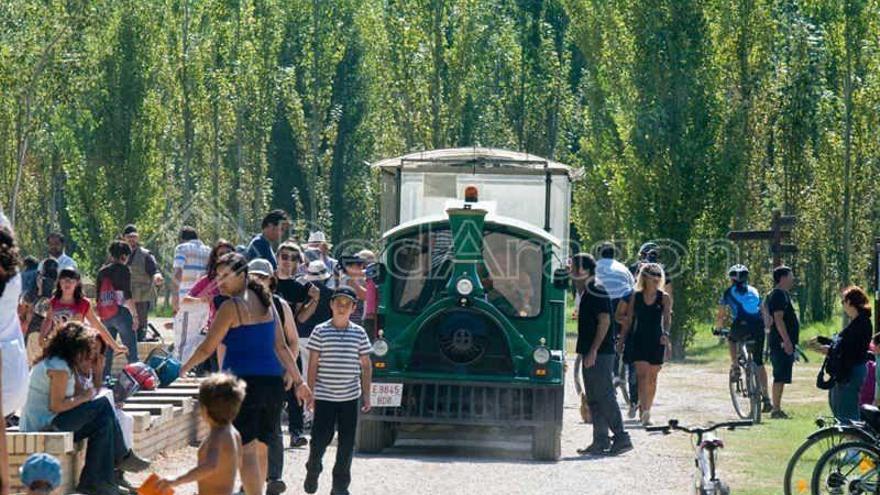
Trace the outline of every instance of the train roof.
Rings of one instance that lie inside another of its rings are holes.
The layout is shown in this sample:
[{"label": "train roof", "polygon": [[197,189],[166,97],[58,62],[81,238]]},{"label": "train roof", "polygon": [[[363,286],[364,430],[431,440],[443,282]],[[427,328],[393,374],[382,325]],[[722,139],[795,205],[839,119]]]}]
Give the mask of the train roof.
[{"label": "train roof", "polygon": [[[485,224],[489,224],[506,228],[518,233],[527,235],[528,237],[538,238],[550,243],[555,247],[561,247],[561,243],[559,239],[551,234],[528,223],[512,218],[488,213],[485,218]],[[383,241],[390,237],[402,234],[410,230],[415,230],[419,227],[424,225],[436,223],[448,222],[448,215],[444,214],[438,214],[421,217],[401,224],[385,232],[382,237]]]},{"label": "train roof", "polygon": [[375,162],[370,166],[384,171],[405,170],[432,172],[447,172],[459,170],[477,172],[491,170],[492,173],[537,175],[548,173],[555,175],[567,175],[572,181],[582,177],[582,170],[571,167],[536,155],[495,148],[467,147],[416,152]]}]

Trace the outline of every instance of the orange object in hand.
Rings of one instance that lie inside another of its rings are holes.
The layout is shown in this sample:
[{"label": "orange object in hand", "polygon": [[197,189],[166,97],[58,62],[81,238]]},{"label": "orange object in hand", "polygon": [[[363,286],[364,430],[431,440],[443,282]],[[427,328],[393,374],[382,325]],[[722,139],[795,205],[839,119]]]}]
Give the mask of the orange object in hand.
[{"label": "orange object in hand", "polygon": [[157,485],[160,478],[156,473],[152,473],[137,490],[138,495],[174,495],[174,490],[170,488],[160,491]]}]

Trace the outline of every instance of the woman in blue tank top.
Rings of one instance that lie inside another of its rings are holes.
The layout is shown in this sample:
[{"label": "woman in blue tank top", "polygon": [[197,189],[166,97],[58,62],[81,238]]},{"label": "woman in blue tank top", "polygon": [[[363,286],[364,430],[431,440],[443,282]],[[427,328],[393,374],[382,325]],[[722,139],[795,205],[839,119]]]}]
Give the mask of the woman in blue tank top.
[{"label": "woman in blue tank top", "polygon": [[267,478],[267,446],[273,441],[276,427],[280,422],[285,390],[295,386],[298,400],[307,401],[311,394],[296,365],[295,359],[283,336],[270,293],[260,284],[248,280],[248,268],[246,259],[238,253],[230,253],[220,258],[216,265],[218,286],[221,293],[229,298],[218,308],[205,340],[181,369],[181,376],[214,354],[219,344],[223,343],[226,347],[223,369],[241,378],[247,386],[245,399],[233,424],[240,433],[243,447],[242,481],[247,495],[260,495],[264,493],[264,482]]}]

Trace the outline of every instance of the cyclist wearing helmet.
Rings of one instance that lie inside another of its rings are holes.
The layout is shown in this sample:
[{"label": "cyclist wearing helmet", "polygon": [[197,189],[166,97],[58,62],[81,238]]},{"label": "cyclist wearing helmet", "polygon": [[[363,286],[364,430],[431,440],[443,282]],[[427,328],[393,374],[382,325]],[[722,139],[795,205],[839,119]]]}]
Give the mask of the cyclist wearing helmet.
[{"label": "cyclist wearing helmet", "polygon": [[738,264],[729,268],[728,275],[731,281],[731,286],[724,291],[721,297],[716,315],[715,328],[720,329],[724,324],[729,310],[731,324],[729,338],[729,349],[731,361],[731,373],[738,373],[740,368],[736,365],[737,351],[737,341],[752,340],[754,344],[752,355],[758,371],[758,375],[763,397],[763,412],[769,412],[772,408],[768,393],[768,382],[766,370],[763,361],[763,352],[765,339],[764,324],[761,307],[761,297],[757,289],[748,284],[749,271],[746,266]]}]

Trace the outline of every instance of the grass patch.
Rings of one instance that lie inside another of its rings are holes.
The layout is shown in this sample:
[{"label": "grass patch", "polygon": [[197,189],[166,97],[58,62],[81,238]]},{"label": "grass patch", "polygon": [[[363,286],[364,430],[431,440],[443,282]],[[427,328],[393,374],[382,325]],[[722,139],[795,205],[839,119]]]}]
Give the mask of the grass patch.
[{"label": "grass patch", "polygon": [[[815,378],[823,356],[807,349],[809,363],[796,363],[794,371],[793,383],[786,388],[783,398],[783,409],[793,417],[789,420],[771,420],[767,414],[760,426],[727,436],[729,441],[720,461],[723,477],[729,481],[733,492],[751,495],[777,495],[782,493],[784,472],[791,456],[808,435],[817,429],[815,419],[820,416],[831,416],[828,400],[828,393],[815,387]],[[688,354],[689,365],[699,366],[707,362],[727,361],[728,357],[726,344],[712,335],[707,325],[705,331],[698,334]],[[802,347],[811,338],[817,335],[831,336],[841,329],[839,315],[830,321],[810,324],[802,328],[800,339]],[[768,373],[772,370],[768,363]]]},{"label": "grass patch", "polygon": [[[687,350],[685,363],[703,364],[710,362],[716,362],[723,359],[728,359],[728,350],[726,341],[711,334],[712,324],[699,325]],[[806,348],[806,343],[812,338],[818,335],[830,337],[842,329],[841,320],[841,315],[837,314],[828,321],[811,323],[801,327],[799,338],[800,345],[805,351],[811,363],[823,358],[820,354]]]}]

